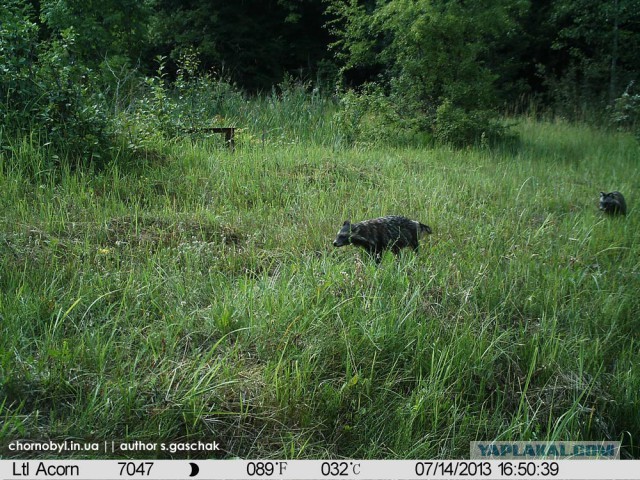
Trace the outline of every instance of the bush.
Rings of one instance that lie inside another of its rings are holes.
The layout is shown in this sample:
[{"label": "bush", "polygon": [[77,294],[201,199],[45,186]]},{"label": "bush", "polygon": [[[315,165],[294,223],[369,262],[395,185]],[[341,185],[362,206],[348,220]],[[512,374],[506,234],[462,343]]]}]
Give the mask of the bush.
[{"label": "bush", "polygon": [[329,10],[336,18],[331,24],[338,40],[333,46],[344,63],[344,71],[380,71],[376,81],[384,92],[384,111],[390,111],[387,120],[403,131],[433,135],[437,140],[458,145],[473,143],[484,135],[492,136],[500,131],[497,125],[495,81],[498,75],[490,66],[491,51],[504,37],[510,35],[515,25],[509,2],[501,0],[493,2],[478,2],[463,6],[458,2],[419,0],[392,0],[367,8],[359,2],[345,2],[329,0]]},{"label": "bush", "polygon": [[0,71],[4,72],[0,79],[0,94],[2,98],[0,105],[1,127],[8,135],[19,138],[25,135],[36,136],[48,147],[54,158],[74,163],[82,163],[100,160],[109,143],[109,120],[105,103],[96,85],[96,78],[93,72],[76,61],[73,51],[75,40],[74,29],[63,30],[59,37],[46,43],[37,44],[38,28],[32,18],[33,12],[31,7],[14,0],[10,0],[0,15]]},{"label": "bush", "polygon": [[634,86],[631,83],[622,96],[615,100],[614,104],[610,109],[610,118],[613,125],[620,130],[625,130],[632,131],[639,142],[640,140],[640,94],[632,94],[628,91]]},{"label": "bush", "polygon": [[244,104],[243,96],[234,85],[224,78],[219,77],[213,72],[203,72],[196,51],[190,50],[182,55],[178,62],[177,78],[173,86],[173,94],[178,99],[174,113],[174,121],[180,130],[205,128],[216,126],[225,121],[224,118],[237,112]]},{"label": "bush", "polygon": [[192,52],[183,56],[178,65],[178,73],[175,82],[171,83],[166,73],[166,57],[157,56],[158,67],[155,75],[145,78],[130,106],[120,111],[115,122],[115,132],[118,137],[125,139],[127,149],[134,151],[157,147],[158,143],[175,140],[190,132],[197,132],[203,129],[225,123],[224,116],[232,111],[237,111],[243,103],[242,95],[230,84],[222,79],[215,78],[213,74],[200,72],[196,54]]},{"label": "bush", "polygon": [[[335,115],[335,120],[341,135],[341,140],[347,144],[363,144],[367,145],[384,144],[397,146],[425,141],[425,132],[420,123],[421,117],[403,116],[398,110],[398,104],[394,102],[393,98],[386,95],[377,84],[369,84],[360,92],[348,91],[341,95],[340,109]],[[426,138],[431,138],[427,134]]]},{"label": "bush", "polygon": [[39,92],[32,79],[35,75],[37,67],[37,25],[29,19],[33,16],[32,7],[13,0],[8,0],[7,4],[0,10],[0,70],[2,74],[0,78],[0,113],[3,129],[14,129],[18,130],[25,127],[29,122],[35,109],[33,103],[37,99]]},{"label": "bush", "polygon": [[37,107],[36,128],[43,129],[49,142],[57,152],[63,153],[66,158],[80,160],[84,163],[94,161],[101,163],[101,159],[110,145],[109,132],[110,120],[108,116],[106,104],[98,86],[98,80],[92,70],[77,63],[74,58],[72,50],[75,41],[75,37],[72,30],[66,30],[59,40],[52,41],[39,55],[38,73],[36,77],[37,87],[41,94]]},{"label": "bush", "polygon": [[504,127],[498,123],[493,112],[477,110],[473,111],[465,111],[464,109],[454,106],[450,101],[446,100],[440,106],[437,110],[433,128],[435,138],[440,142],[446,144],[450,144],[457,147],[476,144],[484,144],[488,142],[493,142],[505,136],[506,132]]}]

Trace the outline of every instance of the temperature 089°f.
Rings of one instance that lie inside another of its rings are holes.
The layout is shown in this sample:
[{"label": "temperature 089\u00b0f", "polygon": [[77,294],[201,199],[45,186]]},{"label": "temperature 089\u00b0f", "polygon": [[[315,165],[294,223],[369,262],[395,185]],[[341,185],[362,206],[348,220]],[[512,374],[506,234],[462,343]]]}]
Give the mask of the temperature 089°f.
[{"label": "temperature 089\u00b0f", "polygon": [[248,462],[246,469],[247,473],[250,477],[259,476],[271,476],[275,474],[282,476],[286,470],[287,466],[287,462],[272,461],[260,461],[258,462]]}]

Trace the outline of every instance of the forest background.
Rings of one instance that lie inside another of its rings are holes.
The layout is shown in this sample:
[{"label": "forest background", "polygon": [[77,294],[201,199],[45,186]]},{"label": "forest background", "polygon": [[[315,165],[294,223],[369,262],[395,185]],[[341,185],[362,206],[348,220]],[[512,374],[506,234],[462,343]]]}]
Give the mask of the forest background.
[{"label": "forest background", "polygon": [[[347,142],[354,142],[365,110],[386,126],[369,137],[375,138],[395,125],[402,133],[400,138],[422,137],[462,145],[505,134],[497,114],[531,111],[621,127],[636,126],[638,99],[635,83],[640,66],[637,53],[640,41],[638,1],[628,0],[598,2],[585,0],[559,1],[494,0],[470,4],[459,1],[375,1],[279,0],[238,2],[149,0],[145,1],[9,1],[4,3],[1,13],[0,52],[3,134],[11,136],[37,131],[45,143],[85,158],[105,156],[104,149],[113,147],[115,139],[132,134],[131,118],[146,116],[147,129],[171,137],[181,128],[192,128],[225,111],[195,112],[195,91],[215,82],[219,101],[229,101],[229,93],[247,95],[279,93],[280,85],[296,83],[321,96],[339,99],[346,108],[344,129]],[[175,93],[185,99],[189,90],[191,109],[159,97]],[[136,130],[136,142],[153,132]],[[398,138],[397,129],[389,138]]]}]

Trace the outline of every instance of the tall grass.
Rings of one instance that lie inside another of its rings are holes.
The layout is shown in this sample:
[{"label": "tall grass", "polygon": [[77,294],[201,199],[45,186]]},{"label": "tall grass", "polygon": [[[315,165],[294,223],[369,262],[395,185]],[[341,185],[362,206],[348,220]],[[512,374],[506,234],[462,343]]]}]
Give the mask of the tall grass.
[{"label": "tall grass", "polygon": [[[636,203],[638,145],[630,138],[563,123],[538,123],[524,119],[517,127],[522,142],[502,149],[397,148],[341,149],[313,137],[327,134],[328,117],[299,110],[299,130],[278,131],[286,115],[274,97],[265,97],[238,115],[252,137],[231,154],[214,139],[186,140],[157,148],[159,155],[131,169],[114,164],[98,172],[70,171],[26,177],[16,165],[39,163],[39,150],[28,143],[11,145],[12,162],[2,153],[0,181],[0,444],[6,457],[8,441],[15,438],[172,441],[203,439],[220,441],[223,456],[278,458],[466,458],[473,440],[622,440],[624,457],[638,457],[640,372],[637,368],[640,252]],[[417,255],[385,256],[379,268],[355,248],[333,249],[330,242],[344,219],[360,220],[387,214],[403,214],[428,224],[435,230]],[[604,218],[597,210],[598,191],[616,189],[626,193],[630,211],[626,218]],[[268,139],[282,134],[282,141],[270,142],[256,136],[263,128]]]}]

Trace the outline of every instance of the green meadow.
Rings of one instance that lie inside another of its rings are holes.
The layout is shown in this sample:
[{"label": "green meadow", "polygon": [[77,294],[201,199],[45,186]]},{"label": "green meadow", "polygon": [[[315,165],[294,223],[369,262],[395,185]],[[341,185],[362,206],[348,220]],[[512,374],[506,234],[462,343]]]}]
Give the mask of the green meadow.
[{"label": "green meadow", "polygon": [[[306,133],[264,131],[247,124],[232,154],[217,137],[181,140],[159,146],[134,164],[112,162],[102,169],[48,169],[44,152],[28,139],[10,144],[0,156],[0,441],[3,457],[21,456],[6,450],[13,439],[134,442],[219,441],[223,458],[468,458],[471,440],[621,440],[623,458],[640,458],[640,244],[638,207],[640,146],[631,136],[560,122],[517,119],[518,143],[472,148],[355,146],[313,139],[318,127],[310,119]],[[331,243],[344,220],[358,221],[389,214],[404,215],[430,225],[435,233],[424,240],[419,253],[386,254],[378,267],[357,247],[334,248]],[[599,191],[622,190],[630,210],[625,218],[607,218],[598,211]],[[165,459],[169,454],[148,452],[128,456]]]}]

